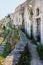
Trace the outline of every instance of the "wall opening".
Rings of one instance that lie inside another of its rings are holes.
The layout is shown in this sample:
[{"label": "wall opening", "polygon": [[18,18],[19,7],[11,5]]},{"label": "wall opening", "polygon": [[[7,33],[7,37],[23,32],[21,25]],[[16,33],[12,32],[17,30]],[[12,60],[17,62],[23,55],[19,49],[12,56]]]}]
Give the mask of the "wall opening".
[{"label": "wall opening", "polygon": [[39,18],[36,19],[37,25],[37,40],[39,43],[41,39],[39,38],[41,38],[40,31],[41,33],[40,26],[41,19]]}]

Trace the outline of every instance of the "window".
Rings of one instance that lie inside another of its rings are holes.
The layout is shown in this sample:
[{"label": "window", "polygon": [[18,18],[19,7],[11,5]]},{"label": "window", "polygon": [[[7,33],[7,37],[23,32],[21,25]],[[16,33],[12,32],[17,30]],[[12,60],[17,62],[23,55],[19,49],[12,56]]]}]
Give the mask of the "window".
[{"label": "window", "polygon": [[37,8],[36,11],[37,17],[39,14],[39,8]]}]

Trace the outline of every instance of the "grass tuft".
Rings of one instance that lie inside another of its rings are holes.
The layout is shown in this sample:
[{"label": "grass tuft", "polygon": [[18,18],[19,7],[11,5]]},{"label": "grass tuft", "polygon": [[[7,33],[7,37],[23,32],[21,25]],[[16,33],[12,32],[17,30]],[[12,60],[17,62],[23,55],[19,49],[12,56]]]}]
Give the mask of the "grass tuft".
[{"label": "grass tuft", "polygon": [[43,45],[39,45],[38,47],[37,45],[37,50],[41,61],[42,59],[43,61]]}]

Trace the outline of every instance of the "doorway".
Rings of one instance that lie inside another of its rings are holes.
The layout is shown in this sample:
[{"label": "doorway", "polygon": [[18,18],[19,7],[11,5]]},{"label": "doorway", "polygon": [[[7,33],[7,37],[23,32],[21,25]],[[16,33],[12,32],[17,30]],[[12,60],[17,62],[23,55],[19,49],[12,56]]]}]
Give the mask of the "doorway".
[{"label": "doorway", "polygon": [[40,27],[40,23],[41,19],[39,18],[36,19],[37,25],[37,40],[39,43],[41,39],[40,38],[40,30],[41,32]]}]

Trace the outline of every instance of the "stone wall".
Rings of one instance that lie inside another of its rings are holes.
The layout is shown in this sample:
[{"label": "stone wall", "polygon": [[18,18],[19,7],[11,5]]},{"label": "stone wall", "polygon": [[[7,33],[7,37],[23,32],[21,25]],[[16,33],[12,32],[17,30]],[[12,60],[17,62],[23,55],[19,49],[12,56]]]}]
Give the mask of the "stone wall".
[{"label": "stone wall", "polygon": [[31,35],[31,22],[29,18],[29,14],[28,7],[26,6],[24,11],[24,15],[25,25],[25,29],[27,32],[27,34]]},{"label": "stone wall", "polygon": [[[36,21],[37,23],[36,19],[39,18],[40,18],[40,35],[42,45],[43,43],[43,0],[28,0],[26,1],[22,4],[17,7],[15,11],[14,23],[17,27],[18,24],[18,26],[22,26],[22,22],[23,22],[21,11],[23,7],[24,9],[24,27],[28,35],[29,34],[31,37],[31,22],[33,22],[33,37],[36,38],[37,34],[37,25]],[[33,20],[31,21],[30,19],[29,8],[32,8],[33,10]],[[36,11],[37,9],[38,7],[40,11],[39,14],[39,15],[38,17]],[[29,5],[32,5],[32,7],[29,7]]]}]

